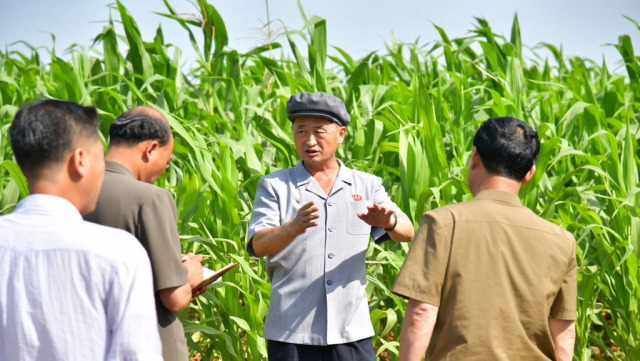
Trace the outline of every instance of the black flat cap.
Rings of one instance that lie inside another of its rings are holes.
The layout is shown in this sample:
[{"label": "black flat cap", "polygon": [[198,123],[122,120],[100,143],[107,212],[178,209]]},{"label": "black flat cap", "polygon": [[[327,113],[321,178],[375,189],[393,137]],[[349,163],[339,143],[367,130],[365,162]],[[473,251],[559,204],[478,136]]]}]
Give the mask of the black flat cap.
[{"label": "black flat cap", "polygon": [[287,116],[292,122],[299,117],[308,116],[319,117],[334,121],[341,126],[347,126],[350,121],[350,117],[342,100],[332,95],[322,92],[311,93],[301,92],[290,97],[287,103]]}]

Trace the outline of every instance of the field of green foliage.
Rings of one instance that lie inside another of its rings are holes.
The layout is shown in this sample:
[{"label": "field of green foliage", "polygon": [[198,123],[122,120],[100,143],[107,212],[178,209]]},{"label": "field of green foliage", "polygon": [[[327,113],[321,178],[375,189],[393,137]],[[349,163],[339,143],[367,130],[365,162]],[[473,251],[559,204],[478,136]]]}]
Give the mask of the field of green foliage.
[{"label": "field of green foliage", "polygon": [[[327,43],[325,19],[303,15],[305,28],[286,32],[279,40],[242,54],[229,47],[224,21],[214,7],[204,0],[197,1],[199,16],[185,17],[175,12],[166,0],[164,9],[157,10],[181,25],[200,59],[192,65],[183,64],[180,50],[164,41],[161,27],[153,38],[143,39],[131,14],[118,2],[113,10],[113,17],[90,47],[74,47],[62,55],[43,48],[18,52],[10,46],[0,52],[0,213],[8,213],[27,192],[26,182],[14,162],[6,133],[19,105],[44,98],[58,98],[97,106],[102,120],[100,127],[106,138],[111,121],[131,105],[152,104],[166,113],[176,137],[174,160],[157,184],[170,190],[176,198],[183,251],[211,255],[203,263],[213,269],[235,261],[240,264],[181,314],[191,349],[205,360],[259,360],[267,356],[261,332],[269,301],[270,288],[263,260],[250,257],[245,250],[245,237],[258,177],[298,163],[285,108],[288,97],[298,91],[327,91],[344,99],[352,117],[345,142],[338,153],[348,166],[381,176],[390,195],[417,225],[422,213],[435,207],[471,199],[465,178],[473,134],[480,122],[491,116],[512,115],[537,127],[542,145],[535,178],[521,190],[522,203],[547,219],[569,229],[576,237],[579,272],[579,306],[575,360],[640,360],[640,291],[638,239],[640,235],[640,150],[640,57],[634,51],[629,34],[612,40],[626,64],[615,72],[601,61],[564,56],[559,47],[544,43],[533,49],[522,45],[517,17],[507,38],[494,33],[488,23],[480,18],[467,37],[452,39],[439,27],[440,38],[426,45],[389,43],[385,50],[356,59]],[[371,244],[367,254],[368,291],[372,321],[377,331],[373,342],[381,360],[397,360],[399,330],[404,316],[405,302],[389,292],[409,246],[388,241],[380,246]]]}]

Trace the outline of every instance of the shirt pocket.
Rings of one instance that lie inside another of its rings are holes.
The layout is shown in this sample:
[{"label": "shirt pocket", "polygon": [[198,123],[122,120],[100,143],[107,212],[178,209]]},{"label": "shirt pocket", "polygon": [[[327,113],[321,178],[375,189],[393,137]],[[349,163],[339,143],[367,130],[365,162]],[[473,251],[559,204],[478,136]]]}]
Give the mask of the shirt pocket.
[{"label": "shirt pocket", "polygon": [[360,201],[347,201],[347,217],[345,217],[347,222],[347,232],[352,235],[364,235],[369,234],[371,230],[371,226],[362,220],[357,216],[357,213],[368,213],[367,206],[372,205],[372,202],[367,200],[362,200]]}]

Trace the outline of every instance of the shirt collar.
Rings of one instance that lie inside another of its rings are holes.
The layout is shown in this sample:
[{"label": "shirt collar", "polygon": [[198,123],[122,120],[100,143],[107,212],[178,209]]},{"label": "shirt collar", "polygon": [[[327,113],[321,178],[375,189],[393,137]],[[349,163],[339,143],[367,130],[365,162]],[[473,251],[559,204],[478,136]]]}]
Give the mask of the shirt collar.
[{"label": "shirt collar", "polygon": [[125,166],[117,162],[105,160],[105,171],[119,174],[127,176],[135,179],[135,177],[131,171]]},{"label": "shirt collar", "polygon": [[293,171],[293,178],[296,188],[303,188],[315,194],[324,199],[329,197],[343,189],[343,185],[346,184],[351,185],[353,182],[353,170],[346,167],[342,161],[337,160],[340,166],[339,170],[329,195],[325,194],[318,184],[304,166],[302,161],[300,161]]},{"label": "shirt collar", "polygon": [[64,198],[58,196],[46,194],[31,194],[20,201],[16,206],[15,211],[23,211],[33,214],[35,213],[52,215],[56,217],[73,220],[82,220],[82,217],[78,210],[71,202]]},{"label": "shirt collar", "polygon": [[337,176],[337,180],[341,180],[345,183],[351,185],[353,182],[354,177],[353,173],[354,171],[346,166],[342,161],[338,159],[338,161],[340,165],[340,169]]},{"label": "shirt collar", "polygon": [[[302,160],[295,166],[293,171],[294,181],[297,187],[302,186],[311,182],[312,176],[304,166]],[[337,159],[340,166],[340,168],[336,178],[336,182],[340,180],[341,181],[350,185],[353,183],[353,170],[345,166],[341,160]]]},{"label": "shirt collar", "polygon": [[508,204],[513,205],[522,205],[520,200],[517,194],[512,193],[504,191],[494,190],[483,190],[476,195],[473,199],[480,200],[489,200]]}]

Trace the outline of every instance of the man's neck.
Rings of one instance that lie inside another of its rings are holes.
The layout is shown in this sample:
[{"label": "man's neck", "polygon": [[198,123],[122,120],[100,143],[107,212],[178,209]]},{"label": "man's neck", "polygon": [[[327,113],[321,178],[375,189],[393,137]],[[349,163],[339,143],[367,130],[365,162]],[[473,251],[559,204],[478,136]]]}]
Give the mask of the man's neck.
[{"label": "man's neck", "polygon": [[68,200],[81,213],[85,212],[84,207],[85,207],[84,200],[84,195],[77,191],[77,186],[74,184],[61,184],[66,182],[60,182],[45,180],[39,180],[35,181],[30,181],[29,188],[29,195],[39,194],[56,196]]},{"label": "man's neck", "polygon": [[138,180],[140,180],[140,170],[136,163],[134,158],[133,158],[130,150],[114,147],[109,149],[109,150],[105,156],[105,160],[118,163],[122,165],[128,169],[134,176]]},{"label": "man's neck", "polygon": [[340,165],[336,158],[332,158],[334,159],[330,160],[323,164],[319,165],[308,164],[303,162],[303,165],[307,171],[315,178],[317,174],[318,176],[323,177],[331,176],[335,178],[340,168]]},{"label": "man's neck", "polygon": [[499,176],[488,176],[484,181],[479,184],[477,188],[473,194],[475,196],[482,191],[487,190],[494,190],[508,192],[513,194],[518,195],[519,191],[521,187],[521,183],[515,180]]},{"label": "man's neck", "polygon": [[338,173],[340,169],[340,165],[336,158],[322,165],[314,167],[309,166],[303,162],[303,164],[307,170],[312,176],[327,195],[329,195],[336,179]]}]

